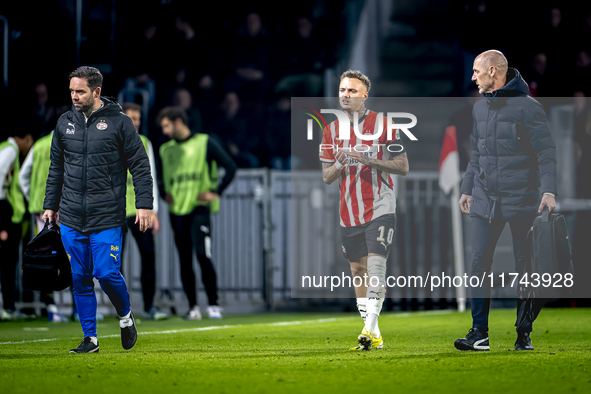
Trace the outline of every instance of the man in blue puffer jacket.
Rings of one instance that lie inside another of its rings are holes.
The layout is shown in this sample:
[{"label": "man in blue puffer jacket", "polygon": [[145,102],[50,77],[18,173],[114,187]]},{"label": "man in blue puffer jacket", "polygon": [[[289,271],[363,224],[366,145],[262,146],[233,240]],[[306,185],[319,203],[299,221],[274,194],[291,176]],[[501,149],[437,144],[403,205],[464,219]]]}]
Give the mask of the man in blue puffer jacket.
[{"label": "man in blue puffer jacket", "polygon": [[[473,156],[468,165],[461,187],[461,198],[459,202],[463,213],[469,213],[472,219],[473,259],[471,276],[482,277],[490,272],[497,242],[507,222],[511,229],[516,269],[519,273],[525,263],[526,237],[534,218],[545,206],[551,211],[556,207],[555,198],[557,192],[556,149],[543,107],[529,95],[528,86],[517,70],[509,67],[506,59],[500,51],[491,50],[478,55],[474,61],[472,81],[476,82],[480,93],[484,95],[473,107]],[[455,341],[455,347],[460,350],[490,350],[488,336],[488,317],[490,306],[490,282],[486,280],[482,287],[472,288],[472,312],[473,324],[467,336]],[[533,350],[530,335],[533,321],[516,322],[518,336],[514,350]]]}]

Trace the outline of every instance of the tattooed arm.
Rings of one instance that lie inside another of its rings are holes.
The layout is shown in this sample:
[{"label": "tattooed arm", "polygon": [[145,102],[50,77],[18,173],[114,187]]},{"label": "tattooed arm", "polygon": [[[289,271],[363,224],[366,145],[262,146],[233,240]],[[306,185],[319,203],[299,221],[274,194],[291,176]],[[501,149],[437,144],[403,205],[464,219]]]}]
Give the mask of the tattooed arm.
[{"label": "tattooed arm", "polygon": [[358,161],[364,165],[367,165],[380,170],[387,173],[404,176],[408,173],[409,169],[409,165],[406,152],[396,156],[388,161],[384,161],[371,158],[368,157],[362,153],[353,150],[347,154],[351,158]]},{"label": "tattooed arm", "polygon": [[346,154],[342,151],[338,151],[336,155],[337,162],[331,163],[323,162],[322,164],[323,178],[324,182],[330,185],[331,184],[340,177],[342,170],[342,166],[339,169],[337,166],[339,161],[343,165],[347,164],[346,163]]}]

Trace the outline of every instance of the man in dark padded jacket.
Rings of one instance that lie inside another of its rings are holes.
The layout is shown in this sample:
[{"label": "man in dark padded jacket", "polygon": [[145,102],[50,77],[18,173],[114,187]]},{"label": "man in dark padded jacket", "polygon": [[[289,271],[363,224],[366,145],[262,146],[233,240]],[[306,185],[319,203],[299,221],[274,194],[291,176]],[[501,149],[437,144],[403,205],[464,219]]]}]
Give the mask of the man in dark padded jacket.
[{"label": "man in dark padded jacket", "polygon": [[97,278],[101,286],[112,302],[120,318],[122,347],[130,350],[136,342],[137,333],[125,280],[120,272],[122,232],[125,225],[126,190],[127,168],[131,172],[135,189],[137,214],[136,221],[140,223],[140,231],[146,231],[150,226],[150,220],[153,203],[153,184],[149,160],[131,119],[123,113],[119,104],[112,99],[101,97],[102,75],[96,68],[83,66],[70,73],[70,90],[73,106],[71,110],[60,117],[54,131],[50,155],[51,161],[47,183],[43,220],[55,221],[58,210],[63,244],[70,259],[73,281],[73,291],[85,339],[69,353],[90,353],[99,351],[96,327],[96,313],[97,305],[94,289],[93,277]]},{"label": "man in dark padded jacket", "polygon": [[[525,264],[527,234],[536,215],[546,207],[551,211],[556,207],[557,177],[556,147],[542,106],[530,96],[527,84],[516,69],[508,67],[507,59],[500,51],[490,50],[478,55],[474,62],[472,79],[485,97],[473,105],[473,155],[468,165],[461,187],[461,198],[459,203],[463,212],[471,215],[473,260],[471,275],[481,278],[490,272],[496,245],[505,226],[508,222],[512,233],[516,272],[521,273]],[[485,281],[483,286],[472,287],[472,327],[466,337],[455,341],[455,347],[460,350],[489,350],[488,319],[490,304],[490,282]],[[530,334],[533,322],[530,316],[521,317],[519,313],[523,301],[522,297],[518,300],[517,339],[514,350],[533,350]]]}]

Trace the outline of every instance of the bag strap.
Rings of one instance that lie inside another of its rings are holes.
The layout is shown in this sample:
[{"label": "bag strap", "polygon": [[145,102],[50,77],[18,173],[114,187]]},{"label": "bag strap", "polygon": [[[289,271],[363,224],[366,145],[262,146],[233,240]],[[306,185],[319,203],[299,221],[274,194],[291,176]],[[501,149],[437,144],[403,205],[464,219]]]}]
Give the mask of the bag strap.
[{"label": "bag strap", "polygon": [[533,247],[532,243],[533,227],[533,225],[528,232],[527,234],[526,241],[526,248],[525,264],[524,266],[525,272],[522,272],[522,274],[529,273],[531,273],[532,268],[531,261],[531,255],[532,255],[531,251]]},{"label": "bag strap", "polygon": [[543,223],[547,223],[549,220],[549,210],[547,206],[545,206],[542,212],[542,221]]}]

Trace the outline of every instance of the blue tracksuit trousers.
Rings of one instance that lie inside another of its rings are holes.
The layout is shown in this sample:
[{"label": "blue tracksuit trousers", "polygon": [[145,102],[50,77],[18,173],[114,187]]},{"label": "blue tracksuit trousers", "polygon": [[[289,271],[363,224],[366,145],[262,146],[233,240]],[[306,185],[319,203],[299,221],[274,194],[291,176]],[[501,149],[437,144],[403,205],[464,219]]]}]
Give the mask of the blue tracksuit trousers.
[{"label": "blue tracksuit trousers", "polygon": [[97,337],[96,326],[97,299],[95,295],[93,278],[97,278],[103,290],[111,300],[119,316],[124,316],[130,312],[130,302],[125,280],[120,272],[122,241],[122,228],[120,227],[89,233],[81,233],[62,224],[61,229],[62,240],[66,251],[69,256],[72,269],[73,289],[76,305],[85,337]]}]

